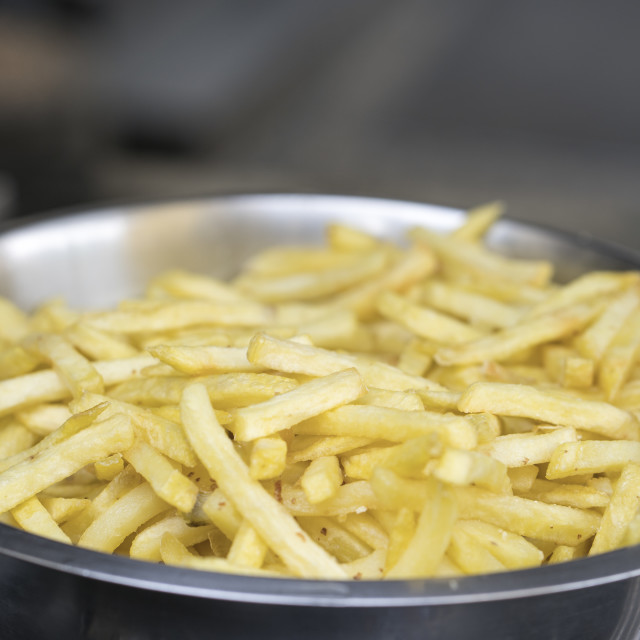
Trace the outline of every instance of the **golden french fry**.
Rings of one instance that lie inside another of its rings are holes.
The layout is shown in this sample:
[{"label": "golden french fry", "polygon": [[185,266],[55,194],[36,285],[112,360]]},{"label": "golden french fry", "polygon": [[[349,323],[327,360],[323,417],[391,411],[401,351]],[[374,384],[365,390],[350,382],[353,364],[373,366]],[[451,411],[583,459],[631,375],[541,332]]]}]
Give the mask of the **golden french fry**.
[{"label": "golden french fry", "polygon": [[612,405],[604,402],[586,400],[568,393],[552,390],[543,390],[530,386],[499,383],[479,382],[470,386],[462,395],[458,408],[462,412],[486,412],[509,416],[529,417],[553,424],[571,426],[614,438],[640,439],[640,428],[631,414]]},{"label": "golden french fry", "polygon": [[190,512],[194,507],[198,493],[198,487],[185,476],[164,456],[156,449],[144,441],[137,440],[133,446],[123,452],[124,457],[149,483],[157,495],[165,501],[183,513]]},{"label": "golden french fry", "polygon": [[245,519],[249,521],[263,540],[278,553],[288,567],[296,573],[313,577],[344,577],[344,573],[335,560],[311,540],[300,528],[291,515],[254,480],[250,477],[248,469],[219,425],[212,410],[206,388],[202,384],[194,383],[185,389],[181,403],[183,421],[187,434],[204,465],[226,495],[230,496],[235,506]]},{"label": "golden french fry", "polygon": [[150,525],[138,533],[132,541],[130,549],[130,556],[139,560],[160,561],[161,557],[160,549],[162,537],[166,533],[172,533],[183,545],[190,546],[207,540],[210,532],[215,528],[211,525],[191,526],[186,523],[183,517],[174,515],[168,515],[160,521]]},{"label": "golden french fry", "polygon": [[588,555],[593,555],[609,551],[618,547],[623,543],[628,526],[637,514],[640,501],[640,465],[630,462],[623,468],[608,505],[603,515],[601,523]]},{"label": "golden french fry", "polygon": [[311,504],[317,504],[333,497],[343,482],[343,476],[338,459],[334,456],[326,456],[314,459],[304,472],[300,479],[300,483],[307,499]]},{"label": "golden french fry", "polygon": [[594,441],[568,442],[557,447],[550,459],[546,474],[547,479],[557,479],[584,473],[598,473],[608,471],[621,471],[628,462],[640,463],[640,442],[623,440],[616,441]]},{"label": "golden french fry", "polygon": [[526,537],[568,545],[575,545],[595,534],[600,523],[600,515],[591,511],[544,503],[519,497],[493,493],[485,490],[472,487],[462,487],[454,489],[461,517],[467,519],[478,519]]},{"label": "golden french fry", "polygon": [[457,513],[457,508],[454,500],[447,490],[435,480],[431,479],[427,481],[427,498],[418,519],[414,535],[397,561],[386,573],[387,578],[406,578],[433,575],[448,547]]},{"label": "golden french fry", "polygon": [[366,390],[360,375],[355,369],[347,369],[302,384],[292,391],[286,392],[262,403],[232,411],[233,421],[231,427],[237,439],[243,441],[254,440],[286,429],[323,412],[348,403],[365,394]]},{"label": "golden french fry", "polygon": [[23,502],[11,510],[11,514],[20,527],[27,531],[62,542],[69,543],[71,542],[69,538],[60,528],[51,515],[38,499],[35,495]]},{"label": "golden french fry", "polygon": [[92,522],[79,538],[77,545],[100,551],[112,552],[121,544],[128,535],[137,531],[140,526],[169,508],[168,504],[157,495],[148,483],[144,482],[132,489],[116,501]]},{"label": "golden french fry", "polygon": [[113,453],[130,447],[133,442],[134,432],[130,421],[126,416],[118,415],[97,423],[48,448],[38,451],[33,458],[27,458],[0,472],[0,513],[10,509],[57,482],[66,478],[84,467]]}]

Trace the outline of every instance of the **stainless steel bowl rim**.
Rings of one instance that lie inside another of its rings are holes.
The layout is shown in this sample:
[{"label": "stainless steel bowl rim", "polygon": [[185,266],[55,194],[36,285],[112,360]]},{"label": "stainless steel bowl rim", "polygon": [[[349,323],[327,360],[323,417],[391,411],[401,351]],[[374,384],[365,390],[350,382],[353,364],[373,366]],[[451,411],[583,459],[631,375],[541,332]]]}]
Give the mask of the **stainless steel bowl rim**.
[{"label": "stainless steel bowl rim", "polygon": [[[262,604],[337,607],[403,607],[497,601],[546,595],[587,588],[640,576],[640,546],[621,549],[590,558],[532,569],[463,578],[384,581],[331,581],[277,578],[263,578],[190,570],[100,553],[59,543],[0,524],[0,553],[36,565],[86,578],[136,588],[195,597]],[[457,210],[409,202],[352,196],[337,196],[310,194],[256,194],[252,195],[234,195],[184,201],[192,205],[214,202],[221,206],[229,205],[259,207],[267,203],[269,208],[293,201],[299,206],[321,202],[326,206],[344,206],[357,202],[359,206],[395,207],[411,216],[423,209],[439,216],[449,216],[457,224],[464,214]],[[640,257],[636,252],[585,236],[578,236],[536,225],[509,221],[502,223],[553,235],[640,268]],[[120,209],[111,207],[102,209],[36,217],[3,224],[0,232],[10,233],[15,230],[80,218],[88,220],[116,214]],[[150,204],[128,207],[128,216],[137,209],[148,211]]]}]

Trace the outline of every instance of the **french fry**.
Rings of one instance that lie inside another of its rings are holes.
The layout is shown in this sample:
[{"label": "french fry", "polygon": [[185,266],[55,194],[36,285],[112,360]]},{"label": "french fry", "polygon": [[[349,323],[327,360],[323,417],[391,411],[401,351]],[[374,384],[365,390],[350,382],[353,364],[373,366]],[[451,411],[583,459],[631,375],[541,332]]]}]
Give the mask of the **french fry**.
[{"label": "french fry", "polygon": [[79,538],[77,545],[104,552],[113,552],[124,540],[127,536],[134,532],[143,524],[168,509],[169,505],[156,494],[148,483],[143,482],[117,500],[94,520]]},{"label": "french fry", "polygon": [[365,394],[366,390],[361,377],[355,369],[348,369],[301,384],[294,390],[284,393],[262,403],[232,411],[233,421],[231,427],[236,438],[242,441],[254,440],[284,430],[325,411],[348,403]]},{"label": "french fry", "polygon": [[46,449],[39,450],[32,459],[28,458],[4,470],[0,475],[0,513],[11,509],[32,496],[81,469],[86,465],[93,463],[113,453],[130,447],[133,443],[133,428],[129,419],[121,414],[95,424]]},{"label": "french fry", "polygon": [[489,442],[479,446],[479,450],[489,455],[494,459],[503,463],[508,467],[523,467],[548,462],[558,446],[567,442],[574,442],[578,440],[576,430],[572,427],[562,427],[544,432],[531,433],[511,434],[500,436]]},{"label": "french fry", "polygon": [[566,545],[575,545],[595,535],[601,520],[600,515],[594,512],[558,505],[554,505],[503,494],[498,494],[472,487],[462,487],[454,489],[461,517],[467,519],[479,519],[523,536]]},{"label": "french fry", "polygon": [[198,493],[198,487],[185,476],[164,456],[156,449],[144,441],[138,440],[132,446],[123,452],[124,457],[149,483],[156,494],[166,502],[182,512],[190,512],[194,507]]},{"label": "french fry", "polygon": [[585,326],[599,310],[595,307],[584,304],[566,307],[501,330],[493,334],[457,346],[443,347],[436,352],[435,357],[437,363],[444,366],[471,364],[492,360],[501,361],[532,347],[570,336]]},{"label": "french fry", "polygon": [[481,573],[485,574],[505,571],[506,567],[502,562],[483,545],[478,541],[474,535],[462,528],[454,525],[451,535],[450,545],[447,549],[447,556],[467,574],[471,575]]},{"label": "french fry", "polygon": [[452,238],[464,241],[479,241],[492,226],[505,212],[505,204],[499,201],[494,201],[473,208],[467,211],[467,217],[463,224],[450,234]]},{"label": "french fry", "polygon": [[607,437],[620,438],[640,439],[640,428],[629,413],[607,403],[587,400],[554,390],[540,390],[531,386],[483,382],[479,382],[472,385],[464,392],[458,405],[459,410],[466,413],[483,411],[500,415],[528,417],[554,424],[571,426],[593,432]]},{"label": "french fry", "polygon": [[334,559],[313,542],[300,528],[289,513],[254,480],[250,478],[248,469],[217,422],[210,403],[206,388],[202,385],[195,383],[185,389],[181,403],[183,421],[188,436],[210,474],[217,482],[226,495],[231,496],[234,504],[243,517],[251,523],[261,537],[283,560],[292,571],[312,577],[344,577],[344,572]]},{"label": "french fry", "polygon": [[250,456],[250,465],[249,463],[250,474],[253,479],[260,480],[275,478],[280,477],[285,470],[287,459],[287,446],[285,441],[277,437],[265,437],[254,441]]},{"label": "french fry", "polygon": [[11,514],[20,527],[27,531],[62,542],[69,543],[71,542],[69,538],[60,528],[49,512],[45,508],[35,495],[23,502],[11,510]]},{"label": "french fry", "polygon": [[608,471],[621,471],[628,462],[640,463],[640,443],[636,441],[617,440],[619,441],[596,441],[568,442],[557,447],[550,459],[546,474],[547,479],[558,479],[582,473],[598,473]]},{"label": "french fry", "polygon": [[443,556],[448,547],[457,513],[456,503],[446,489],[434,480],[427,480],[428,497],[420,514],[414,534],[404,551],[397,561],[386,573],[387,578],[404,578],[433,575]]},{"label": "french fry", "polygon": [[227,560],[231,563],[239,566],[258,569],[262,566],[268,549],[266,545],[249,522],[245,519],[241,524],[234,538],[227,556]]},{"label": "french fry", "polygon": [[590,548],[589,555],[594,555],[615,549],[623,543],[627,528],[638,512],[638,507],[640,500],[640,465],[632,462],[624,466],[616,484],[609,503],[603,515],[601,523]]},{"label": "french fry", "polygon": [[477,443],[477,432],[471,422],[458,415],[424,411],[406,411],[381,407],[350,404],[321,414],[295,426],[294,431],[299,434],[316,435],[332,435],[362,437],[400,442],[431,433],[438,433],[445,443],[462,448],[473,449]]},{"label": "french fry", "polygon": [[130,549],[130,556],[135,559],[160,562],[161,558],[160,546],[162,538],[165,533],[171,533],[184,545],[191,546],[207,540],[210,532],[214,529],[213,525],[189,526],[181,516],[170,515],[157,522],[148,526],[138,533],[132,541]]},{"label": "french fry", "polygon": [[326,456],[314,459],[303,474],[300,480],[300,483],[307,499],[311,504],[322,502],[333,497],[343,482],[343,476],[338,459],[334,456]]},{"label": "french fry", "polygon": [[473,538],[476,543],[482,546],[501,562],[507,569],[517,569],[538,566],[543,562],[543,553],[534,545],[521,536],[483,521],[477,520],[457,520],[454,531],[463,531],[468,535]]}]

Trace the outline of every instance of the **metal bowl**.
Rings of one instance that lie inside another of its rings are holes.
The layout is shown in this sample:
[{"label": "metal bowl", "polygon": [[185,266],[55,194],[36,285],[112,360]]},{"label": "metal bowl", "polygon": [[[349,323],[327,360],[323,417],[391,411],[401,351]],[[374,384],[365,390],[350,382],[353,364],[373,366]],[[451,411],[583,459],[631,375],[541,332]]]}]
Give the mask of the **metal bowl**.
[{"label": "metal bowl", "polygon": [[[347,582],[257,578],[193,571],[131,560],[64,545],[0,525],[0,638],[279,638],[331,639],[498,638],[636,638],[640,630],[640,548],[629,548],[574,562],[528,570],[466,578],[378,582]],[[6,227],[0,237],[0,292],[28,309],[53,296],[62,296],[74,307],[104,307],[141,292],[147,280],[164,269],[179,266],[225,277],[233,274],[244,258],[273,243],[319,243],[327,223],[341,220],[400,242],[407,227],[423,225],[445,231],[461,223],[463,212],[415,203],[353,197],[306,195],[247,195],[165,204],[113,208],[38,219]],[[640,267],[640,255],[587,238],[504,220],[490,234],[489,243],[507,254],[548,258],[556,262],[559,279],[566,280],[589,268],[626,269]]]}]

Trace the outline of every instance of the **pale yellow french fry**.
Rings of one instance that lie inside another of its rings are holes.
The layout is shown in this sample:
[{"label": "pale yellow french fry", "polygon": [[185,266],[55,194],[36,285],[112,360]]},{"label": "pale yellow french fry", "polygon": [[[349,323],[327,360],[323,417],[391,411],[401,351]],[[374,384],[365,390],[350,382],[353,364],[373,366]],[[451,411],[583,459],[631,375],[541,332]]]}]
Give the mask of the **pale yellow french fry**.
[{"label": "pale yellow french fry", "polygon": [[424,409],[424,405],[418,392],[412,390],[406,391],[393,391],[381,389],[369,388],[367,393],[354,401],[355,404],[370,405],[397,409],[418,411]]},{"label": "pale yellow french fry", "polygon": [[219,302],[192,300],[169,302],[148,308],[138,308],[122,309],[84,315],[82,320],[89,325],[103,330],[127,335],[131,334],[173,330],[202,325],[256,327],[269,323],[272,318],[272,310],[256,302]]},{"label": "pale yellow french fry", "polygon": [[11,418],[8,419],[12,421],[3,425],[0,429],[0,471],[7,466],[11,466],[11,464],[5,465],[4,460],[31,448],[39,438],[34,433],[22,424]]},{"label": "pale yellow french fry", "polygon": [[272,303],[299,300],[310,300],[330,295],[341,291],[381,272],[388,263],[388,252],[384,250],[376,250],[364,255],[353,255],[347,254],[350,264],[326,267],[321,270],[309,271],[304,270],[282,275],[259,275],[248,274],[236,279],[235,284],[241,291],[262,302]]},{"label": "pale yellow french fry", "polygon": [[203,511],[215,526],[222,531],[229,540],[234,540],[242,522],[242,517],[231,501],[228,500],[221,490],[217,488],[205,500],[202,505]]},{"label": "pale yellow french fry", "polygon": [[439,385],[418,376],[409,376],[398,369],[383,362],[360,359],[347,354],[338,353],[288,340],[280,340],[264,334],[257,334],[251,341],[246,355],[250,362],[272,369],[287,373],[293,373],[314,376],[322,376],[352,368],[357,369],[368,387],[392,390],[404,390],[430,387],[439,389]]},{"label": "pale yellow french fry", "polygon": [[599,361],[608,347],[631,314],[633,314],[640,304],[640,289],[636,286],[620,294],[610,302],[594,323],[575,339],[574,344],[577,349],[584,357]]},{"label": "pale yellow french fry", "polygon": [[134,357],[139,354],[138,350],[124,338],[101,330],[82,322],[78,322],[65,329],[64,335],[75,348],[86,356],[93,360],[107,360]]},{"label": "pale yellow french fry", "polygon": [[415,228],[410,233],[411,239],[417,242],[424,243],[445,261],[474,274],[475,277],[496,280],[502,280],[542,287],[548,283],[552,275],[553,267],[549,262],[507,258],[492,252],[478,244],[442,235],[424,228]]},{"label": "pale yellow french fry", "polygon": [[362,405],[347,405],[328,411],[295,426],[294,431],[299,434],[352,436],[400,442],[431,433],[439,434],[444,443],[461,448],[472,449],[477,445],[478,437],[473,423],[461,416],[427,411],[406,411],[381,407]]},{"label": "pale yellow french fry", "polygon": [[571,442],[558,446],[551,457],[546,474],[547,479],[557,479],[584,473],[597,473],[609,471],[621,471],[627,462],[633,462],[640,465],[640,442],[634,441],[618,440],[620,441],[593,441]]},{"label": "pale yellow french fry", "polygon": [[377,301],[377,309],[384,316],[397,322],[418,336],[443,343],[457,344],[479,339],[483,333],[467,324],[447,315],[411,302],[407,298],[390,291],[382,292]]},{"label": "pale yellow french fry", "polygon": [[176,346],[158,345],[147,349],[151,354],[179,371],[192,375],[204,375],[208,373],[238,371],[248,372],[253,371],[263,371],[262,367],[254,365],[247,360],[246,349],[238,347],[212,346]]},{"label": "pale yellow french fry", "polygon": [[426,479],[422,480],[412,479],[403,477],[391,470],[380,466],[374,469],[369,484],[373,492],[375,504],[370,507],[393,511],[402,507],[409,508],[415,511],[421,511],[428,494],[428,485]]},{"label": "pale yellow french fry", "polygon": [[80,537],[77,543],[80,546],[104,552],[113,552],[124,540],[130,534],[136,532],[138,528],[152,518],[169,509],[169,505],[157,495],[148,483],[144,482],[132,489],[116,501],[93,521]]},{"label": "pale yellow french fry", "polygon": [[461,286],[434,280],[425,284],[423,291],[423,302],[441,311],[466,320],[473,325],[483,326],[500,329],[516,324],[522,315],[522,311],[516,307],[484,295],[466,290]]},{"label": "pale yellow french fry", "polygon": [[499,383],[479,382],[469,387],[463,394],[458,405],[459,410],[465,413],[486,412],[502,415],[534,418],[552,424],[571,426],[613,438],[621,438],[640,439],[640,428],[631,414],[608,403],[587,400],[569,393],[552,390],[543,390],[530,386]]},{"label": "pale yellow french fry", "polygon": [[385,565],[385,571],[387,571],[396,564],[402,555],[406,550],[415,533],[416,527],[416,516],[414,510],[401,506],[395,511],[386,513],[394,514],[389,533],[389,541]]},{"label": "pale yellow french fry", "polygon": [[181,403],[183,423],[194,448],[212,477],[226,495],[230,496],[235,506],[245,519],[249,521],[266,544],[279,555],[287,566],[298,575],[339,578],[346,576],[336,561],[310,539],[300,528],[291,515],[254,480],[250,476],[247,468],[223,429],[217,422],[210,404],[206,388],[197,382],[185,389]]},{"label": "pale yellow french fry", "polygon": [[526,492],[531,488],[538,475],[539,471],[538,467],[534,465],[529,465],[525,466],[508,468],[508,473],[514,493],[518,494]]},{"label": "pale yellow french fry", "polygon": [[595,361],[589,358],[573,357],[569,357],[564,360],[560,381],[563,386],[569,388],[588,388],[592,386],[595,374]]},{"label": "pale yellow french fry", "polygon": [[178,269],[164,272],[151,281],[148,288],[148,293],[157,298],[160,292],[167,296],[178,298],[207,300],[215,302],[243,302],[247,299],[238,291],[227,283],[213,277]]},{"label": "pale yellow french fry", "polygon": [[584,327],[598,311],[597,307],[584,304],[561,308],[554,312],[525,321],[498,331],[497,332],[470,342],[455,346],[442,347],[435,354],[436,363],[446,366],[480,363],[489,360],[501,361],[527,349],[538,345],[568,337]]},{"label": "pale yellow french fry", "polygon": [[460,515],[463,519],[478,519],[526,537],[567,545],[575,545],[593,536],[599,527],[601,516],[595,512],[558,505],[554,505],[503,494],[498,494],[474,487],[462,487],[454,489]]},{"label": "pale yellow french fry", "polygon": [[165,533],[171,533],[184,545],[191,546],[207,540],[210,532],[215,529],[213,525],[191,526],[187,524],[182,516],[169,515],[161,520],[143,529],[133,538],[130,549],[130,557],[141,560],[154,561],[161,561],[160,548],[162,537]]},{"label": "pale yellow french fry", "polygon": [[62,542],[70,544],[71,540],[60,528],[51,515],[35,495],[15,507],[11,510],[11,514],[20,527],[26,531]]},{"label": "pale yellow french fry", "polygon": [[265,437],[254,441],[250,456],[249,468],[251,477],[257,480],[262,480],[276,478],[280,476],[284,472],[287,461],[287,445],[285,441],[278,437]]},{"label": "pale yellow french fry", "polygon": [[578,277],[568,284],[553,291],[542,300],[535,304],[527,315],[531,317],[551,312],[566,306],[591,300],[600,299],[608,295],[617,293],[638,282],[638,274],[634,272],[592,271]]},{"label": "pale yellow french fry", "polygon": [[422,342],[416,339],[408,343],[402,351],[397,364],[398,368],[409,375],[424,376],[432,365],[433,361],[432,356],[421,348]]},{"label": "pale yellow french fry", "polygon": [[34,370],[41,362],[41,358],[26,351],[22,346],[11,344],[0,351],[0,379],[7,379],[26,374]]},{"label": "pale yellow french fry", "polygon": [[457,240],[470,241],[479,241],[499,218],[505,213],[505,205],[500,201],[494,201],[473,208],[467,211],[467,216],[463,224],[449,235]]},{"label": "pale yellow french fry", "polygon": [[282,503],[292,515],[345,516],[350,513],[363,513],[370,509],[375,509],[379,507],[379,501],[369,482],[363,481],[354,481],[340,486],[333,496],[319,503],[314,504],[308,501],[302,488],[286,484],[282,485],[281,494]]},{"label": "pale yellow french fry", "polygon": [[585,486],[574,484],[563,484],[540,479],[536,479],[529,490],[517,494],[528,499],[585,509],[606,507],[609,503],[609,495],[593,487]]},{"label": "pale yellow french fry", "polygon": [[335,518],[323,516],[298,516],[297,520],[301,526],[312,539],[340,562],[345,563],[367,556],[371,551],[371,547],[346,529],[342,523],[337,522]]},{"label": "pale yellow french fry", "polygon": [[118,475],[124,468],[124,459],[121,453],[115,453],[108,457],[95,463],[94,466],[94,472],[98,480],[110,481]]},{"label": "pale yellow french fry", "polygon": [[289,446],[287,458],[287,463],[291,465],[300,462],[309,461],[322,456],[331,455],[339,455],[370,444],[374,441],[369,438],[364,438],[345,436],[297,436]]},{"label": "pale yellow french fry", "polygon": [[447,556],[468,575],[492,573],[506,571],[507,567],[493,554],[470,533],[456,524],[452,529],[450,543],[447,549]]},{"label": "pale yellow french fry", "polygon": [[462,486],[471,485],[482,487],[501,494],[511,494],[512,491],[506,465],[488,455],[475,451],[447,448],[433,467],[427,467],[433,476],[444,483]]},{"label": "pale yellow french fry", "polygon": [[500,436],[489,442],[479,446],[480,451],[503,463],[508,467],[523,467],[548,462],[558,446],[567,442],[574,442],[578,439],[576,431],[573,427],[560,427],[560,428],[532,433],[511,434]]},{"label": "pale yellow french fry", "polygon": [[189,467],[194,466],[197,459],[187,439],[181,426],[154,414],[150,410],[128,403],[115,400],[107,396],[85,393],[79,400],[72,403],[72,407],[75,411],[82,410],[100,403],[109,402],[104,415],[124,414],[129,416],[135,427],[137,434],[162,453],[172,459]]},{"label": "pale yellow french fry", "polygon": [[[288,246],[277,246],[263,250],[248,259],[243,266],[243,273],[236,283],[236,289],[239,282],[249,281],[253,278],[274,278],[284,276],[289,276],[303,272],[310,274],[334,268],[342,269],[352,267],[357,264],[363,256],[356,254],[349,250],[335,250],[331,247],[323,247],[286,245]],[[380,243],[376,242],[364,256],[371,256],[373,250],[380,249]],[[247,286],[251,289],[251,281]]]},{"label": "pale yellow french fry", "polygon": [[30,332],[29,320],[26,313],[5,297],[0,297],[0,337],[10,342],[16,343],[26,336]]},{"label": "pale yellow french fry", "polygon": [[437,261],[432,252],[421,246],[412,246],[401,255],[395,262],[379,275],[367,281],[333,297],[332,304],[335,308],[346,308],[356,313],[359,318],[368,319],[374,315],[377,297],[383,291],[389,290],[400,292],[405,290],[432,274],[437,269]]},{"label": "pale yellow french fry", "polygon": [[456,411],[461,395],[459,392],[447,390],[441,390],[421,389],[417,392],[422,400],[425,407],[428,408],[434,408],[447,411]]},{"label": "pale yellow french fry", "polygon": [[41,494],[38,498],[56,523],[60,525],[70,519],[87,509],[91,501],[86,498],[65,498]]},{"label": "pale yellow french fry", "polygon": [[343,569],[347,572],[348,576],[355,580],[370,580],[379,579],[383,577],[386,558],[386,551],[381,549],[373,551],[368,555],[348,563],[341,565]]},{"label": "pale yellow french fry", "polygon": [[241,524],[234,538],[226,560],[235,565],[257,569],[261,567],[265,559],[268,549],[267,545],[263,541],[257,533],[252,525],[245,519]]},{"label": "pale yellow french fry", "polygon": [[613,339],[604,353],[600,362],[598,377],[598,383],[605,393],[608,400],[613,400],[629,377],[632,369],[640,354],[640,312],[637,308],[627,319],[620,331]]},{"label": "pale yellow french fry", "polygon": [[433,575],[445,554],[450,541],[454,523],[457,516],[457,510],[455,502],[448,490],[431,478],[427,482],[428,492],[424,506],[419,516],[415,532],[406,548],[397,561],[386,573],[386,578],[407,578]]},{"label": "pale yellow french fry", "polygon": [[311,504],[317,504],[333,497],[343,482],[343,475],[337,456],[325,456],[313,460],[305,471],[300,479],[300,483],[307,499]]},{"label": "pale yellow french fry", "polygon": [[334,223],[328,225],[326,231],[328,245],[334,250],[341,251],[369,251],[379,246],[381,241],[372,235],[362,230],[343,224]]},{"label": "pale yellow french fry", "polygon": [[27,337],[23,343],[25,347],[50,361],[64,385],[68,388],[73,396],[77,397],[85,391],[101,393],[104,388],[104,382],[101,375],[92,363],[75,349],[65,338],[57,334],[37,334]]},{"label": "pale yellow french fry", "polygon": [[383,447],[371,447],[359,452],[342,456],[341,461],[345,476],[350,479],[367,480],[371,478],[374,469],[386,461],[394,447],[388,446]]},{"label": "pale yellow french fry", "polygon": [[640,500],[640,465],[631,462],[623,468],[620,476],[616,483],[609,503],[603,515],[601,523],[588,555],[594,555],[618,548],[623,542],[628,526],[637,514]]},{"label": "pale yellow french fry", "polygon": [[90,502],[86,509],[67,521],[63,526],[65,533],[76,543],[80,536],[95,519],[126,493],[138,485],[142,482],[142,477],[129,465],[104,487]]},{"label": "pale yellow french fry", "polygon": [[383,528],[373,516],[367,511],[362,513],[351,513],[346,515],[341,521],[341,525],[348,531],[353,534],[372,549],[386,549],[389,543],[389,536]]},{"label": "pale yellow french fry", "polygon": [[585,546],[582,544],[577,546],[557,545],[549,557],[547,561],[548,564],[555,564],[587,556]]},{"label": "pale yellow french fry", "polygon": [[[226,373],[197,378],[197,381],[205,385],[212,403],[219,409],[227,409],[246,406],[267,400],[277,394],[292,390],[299,385],[295,380],[283,376],[264,373]],[[164,376],[137,380],[130,380],[109,390],[109,396],[130,403],[147,405],[178,404],[185,386],[195,381],[187,376]]]},{"label": "pale yellow french fry", "polygon": [[191,569],[243,575],[255,575],[267,577],[280,577],[284,574],[271,570],[261,569],[257,569],[250,567],[245,567],[231,563],[223,558],[194,556],[171,532],[165,532],[162,537],[160,548],[161,556],[162,560],[165,564],[179,566]]},{"label": "pale yellow french fry", "polygon": [[454,530],[463,531],[491,553],[508,569],[517,569],[538,566],[542,563],[544,555],[538,548],[522,536],[480,520],[457,520]]},{"label": "pale yellow french fry", "polygon": [[156,449],[143,440],[137,440],[133,445],[122,453],[124,457],[149,483],[157,495],[166,502],[182,512],[190,512],[194,507],[198,493],[198,487],[184,475],[164,456]]},{"label": "pale yellow french fry", "polygon": [[[56,371],[50,370],[42,370],[0,382],[0,415],[5,415],[17,409],[38,403],[62,400],[71,396],[69,389],[64,384]],[[144,367],[159,362],[151,356],[139,356],[122,360],[100,361],[93,364],[107,386],[139,376],[141,371]]]},{"label": "pale yellow french fry", "polygon": [[97,423],[46,449],[41,450],[32,458],[25,459],[0,473],[0,513],[10,509],[50,486],[68,477],[85,466],[132,445],[134,436],[132,424],[126,416],[119,415]]},{"label": "pale yellow french fry", "polygon": [[286,429],[323,412],[348,403],[365,394],[366,390],[360,375],[355,369],[348,369],[306,382],[295,389],[277,396],[260,404],[238,409],[232,412],[233,420],[231,427],[236,438],[241,441],[254,440]]},{"label": "pale yellow french fry", "polygon": [[57,429],[67,420],[72,416],[66,405],[45,403],[16,412],[16,416],[21,422],[35,433],[41,435],[46,435]]}]

